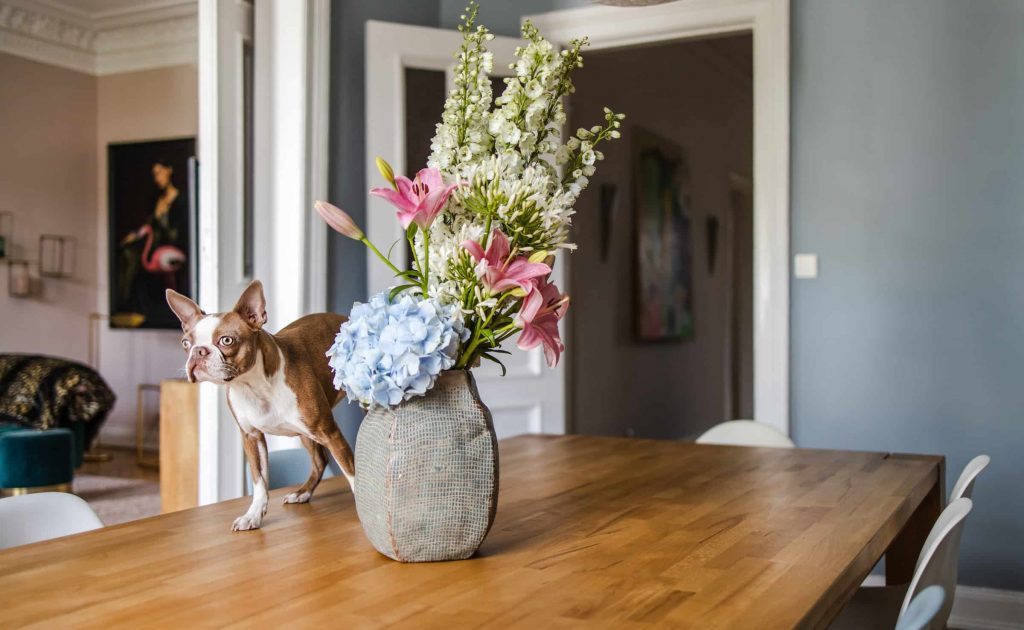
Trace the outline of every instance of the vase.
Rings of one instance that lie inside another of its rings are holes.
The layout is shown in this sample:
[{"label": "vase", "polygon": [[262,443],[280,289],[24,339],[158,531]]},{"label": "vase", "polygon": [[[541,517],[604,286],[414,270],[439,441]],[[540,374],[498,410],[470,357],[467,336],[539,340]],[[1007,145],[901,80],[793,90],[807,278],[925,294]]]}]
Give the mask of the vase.
[{"label": "vase", "polygon": [[442,373],[427,393],[390,408],[376,407],[367,412],[359,430],[355,452],[355,498],[358,515],[368,539],[381,554],[400,562],[423,562],[465,559],[473,555],[486,537],[496,513],[499,480],[497,442],[490,411],[481,401],[474,379],[468,370],[450,370]]}]

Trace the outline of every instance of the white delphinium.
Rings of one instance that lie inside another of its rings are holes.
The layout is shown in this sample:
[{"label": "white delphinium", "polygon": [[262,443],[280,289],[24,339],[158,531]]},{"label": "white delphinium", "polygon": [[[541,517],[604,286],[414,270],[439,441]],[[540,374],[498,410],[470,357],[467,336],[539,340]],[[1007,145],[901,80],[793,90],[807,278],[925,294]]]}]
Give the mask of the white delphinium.
[{"label": "white delphinium", "polygon": [[428,160],[428,166],[439,169],[447,175],[457,177],[461,165],[472,162],[475,158],[491,152],[491,136],[487,128],[487,114],[492,104],[492,93],[489,75],[493,68],[493,55],[486,50],[486,42],[494,38],[484,26],[475,26],[478,7],[473,4],[462,17],[464,23],[458,27],[464,36],[463,43],[455,55],[457,62],[454,71],[453,86],[446,100],[441,122],[436,127],[436,132],[431,144],[432,152]]}]

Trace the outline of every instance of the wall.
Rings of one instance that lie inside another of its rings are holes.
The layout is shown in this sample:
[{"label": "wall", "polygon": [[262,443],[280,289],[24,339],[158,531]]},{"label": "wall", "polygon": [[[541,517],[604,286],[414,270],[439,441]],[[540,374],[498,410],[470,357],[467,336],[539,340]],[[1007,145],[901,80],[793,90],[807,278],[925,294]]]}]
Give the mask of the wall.
[{"label": "wall", "polygon": [[[0,138],[4,138],[0,157],[0,211],[14,214],[13,257],[38,260],[38,238],[41,232],[75,236],[77,269],[71,279],[48,279],[39,283],[40,293],[29,299],[8,297],[8,267],[0,264],[0,351],[49,354],[86,362],[88,357],[87,339],[88,314],[96,309],[97,271],[92,262],[97,258],[96,221],[93,210],[96,197],[96,80],[92,76],[0,53]],[[33,266],[32,273],[35,277],[39,268]]]},{"label": "wall", "polygon": [[[752,165],[752,38],[746,35],[589,54],[574,76],[577,90],[571,102],[570,129],[601,123],[603,105],[627,114],[623,138],[604,147],[605,159],[577,204],[574,219],[574,241],[581,246],[571,256],[571,352],[573,429],[580,433],[661,438],[694,436],[725,418],[726,353],[729,330],[728,303],[731,284],[725,242],[730,196],[730,172],[750,177]],[[695,334],[692,342],[639,344],[634,340],[635,228],[632,191],[631,134],[634,124],[682,146],[690,168],[692,203],[686,214],[690,220]],[[606,182],[617,185],[618,197],[611,224],[608,259],[601,260],[600,186]],[[715,274],[708,272],[706,217],[720,218],[719,248]],[[672,77],[666,77],[665,68],[671,67]]]},{"label": "wall", "polygon": [[[517,0],[513,2],[506,0],[478,0],[480,5],[478,22],[485,25],[496,35],[518,36],[520,32],[520,24],[523,16],[558,10],[588,6],[593,3],[588,0]],[[440,0],[440,25],[444,28],[456,28],[461,22],[460,16],[465,13],[467,0]]]},{"label": "wall", "polygon": [[[108,312],[107,217],[107,144],[115,142],[151,140],[198,135],[198,78],[196,65],[183,65],[122,74],[102,76],[97,79],[97,136],[93,145],[96,164],[97,215],[96,230],[99,255],[96,259],[98,283],[97,300],[100,312]],[[112,330],[104,322],[101,329],[101,372],[117,395],[118,401],[101,434],[102,441],[135,445],[136,386],[141,383],[159,383],[160,379],[182,377],[183,356],[179,343],[180,331],[128,330]]]},{"label": "wall", "polygon": [[987,452],[994,460],[975,488],[975,509],[967,523],[960,559],[960,584],[1024,590],[1024,493],[1021,489],[1020,451],[1024,446],[1024,332],[1024,248],[1024,72],[1024,3],[999,0],[925,0],[887,1],[794,0],[792,8],[792,246],[795,252],[816,252],[820,257],[819,279],[791,283],[791,394],[793,435],[801,446],[938,453],[946,455],[949,487],[971,456]]},{"label": "wall", "polygon": [[[365,163],[365,22],[370,19],[428,26],[438,26],[439,7],[437,1],[411,0],[376,0],[372,2],[355,2],[335,0],[331,7],[330,131],[329,152],[329,199],[344,209],[361,225],[365,225],[366,174]],[[332,231],[329,237],[328,266],[330,270],[328,303],[330,311],[348,313],[354,301],[366,301],[366,258],[364,246]],[[353,444],[362,414],[356,405],[342,404],[335,408],[335,415],[347,439]]]}]

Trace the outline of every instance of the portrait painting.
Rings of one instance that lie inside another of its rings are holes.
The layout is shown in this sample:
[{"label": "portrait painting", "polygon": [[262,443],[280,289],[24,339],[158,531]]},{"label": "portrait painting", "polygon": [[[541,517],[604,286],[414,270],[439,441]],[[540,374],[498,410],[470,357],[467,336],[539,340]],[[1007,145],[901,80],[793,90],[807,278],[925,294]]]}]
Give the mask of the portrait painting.
[{"label": "portrait painting", "polygon": [[180,329],[180,322],[166,304],[165,289],[172,289],[192,298],[196,297],[195,267],[196,223],[194,215],[193,188],[190,173],[194,172],[195,138],[112,144],[108,146],[108,163],[110,310],[111,328]]},{"label": "portrait painting", "polygon": [[633,145],[632,153],[634,208],[636,231],[635,329],[637,340],[645,342],[686,341],[694,337],[693,303],[692,226],[690,211],[690,173],[684,149],[667,139],[642,129],[636,129],[631,133]]}]

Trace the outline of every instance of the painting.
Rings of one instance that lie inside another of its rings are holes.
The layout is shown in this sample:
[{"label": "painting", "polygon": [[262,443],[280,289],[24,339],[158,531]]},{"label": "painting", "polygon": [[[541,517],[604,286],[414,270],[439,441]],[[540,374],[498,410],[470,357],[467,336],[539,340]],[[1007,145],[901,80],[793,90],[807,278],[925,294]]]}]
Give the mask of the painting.
[{"label": "painting", "polygon": [[196,294],[195,271],[196,225],[193,198],[195,138],[182,138],[167,140],[112,144],[108,146],[109,256],[109,303],[111,328],[179,329],[181,324],[165,302],[165,290],[169,288],[194,298]]},{"label": "painting", "polygon": [[636,238],[635,327],[637,340],[643,342],[691,341],[694,336],[693,303],[692,226],[690,215],[690,173],[684,149],[667,139],[641,129],[636,129],[631,132],[633,147],[632,154],[634,209],[636,224]]}]

